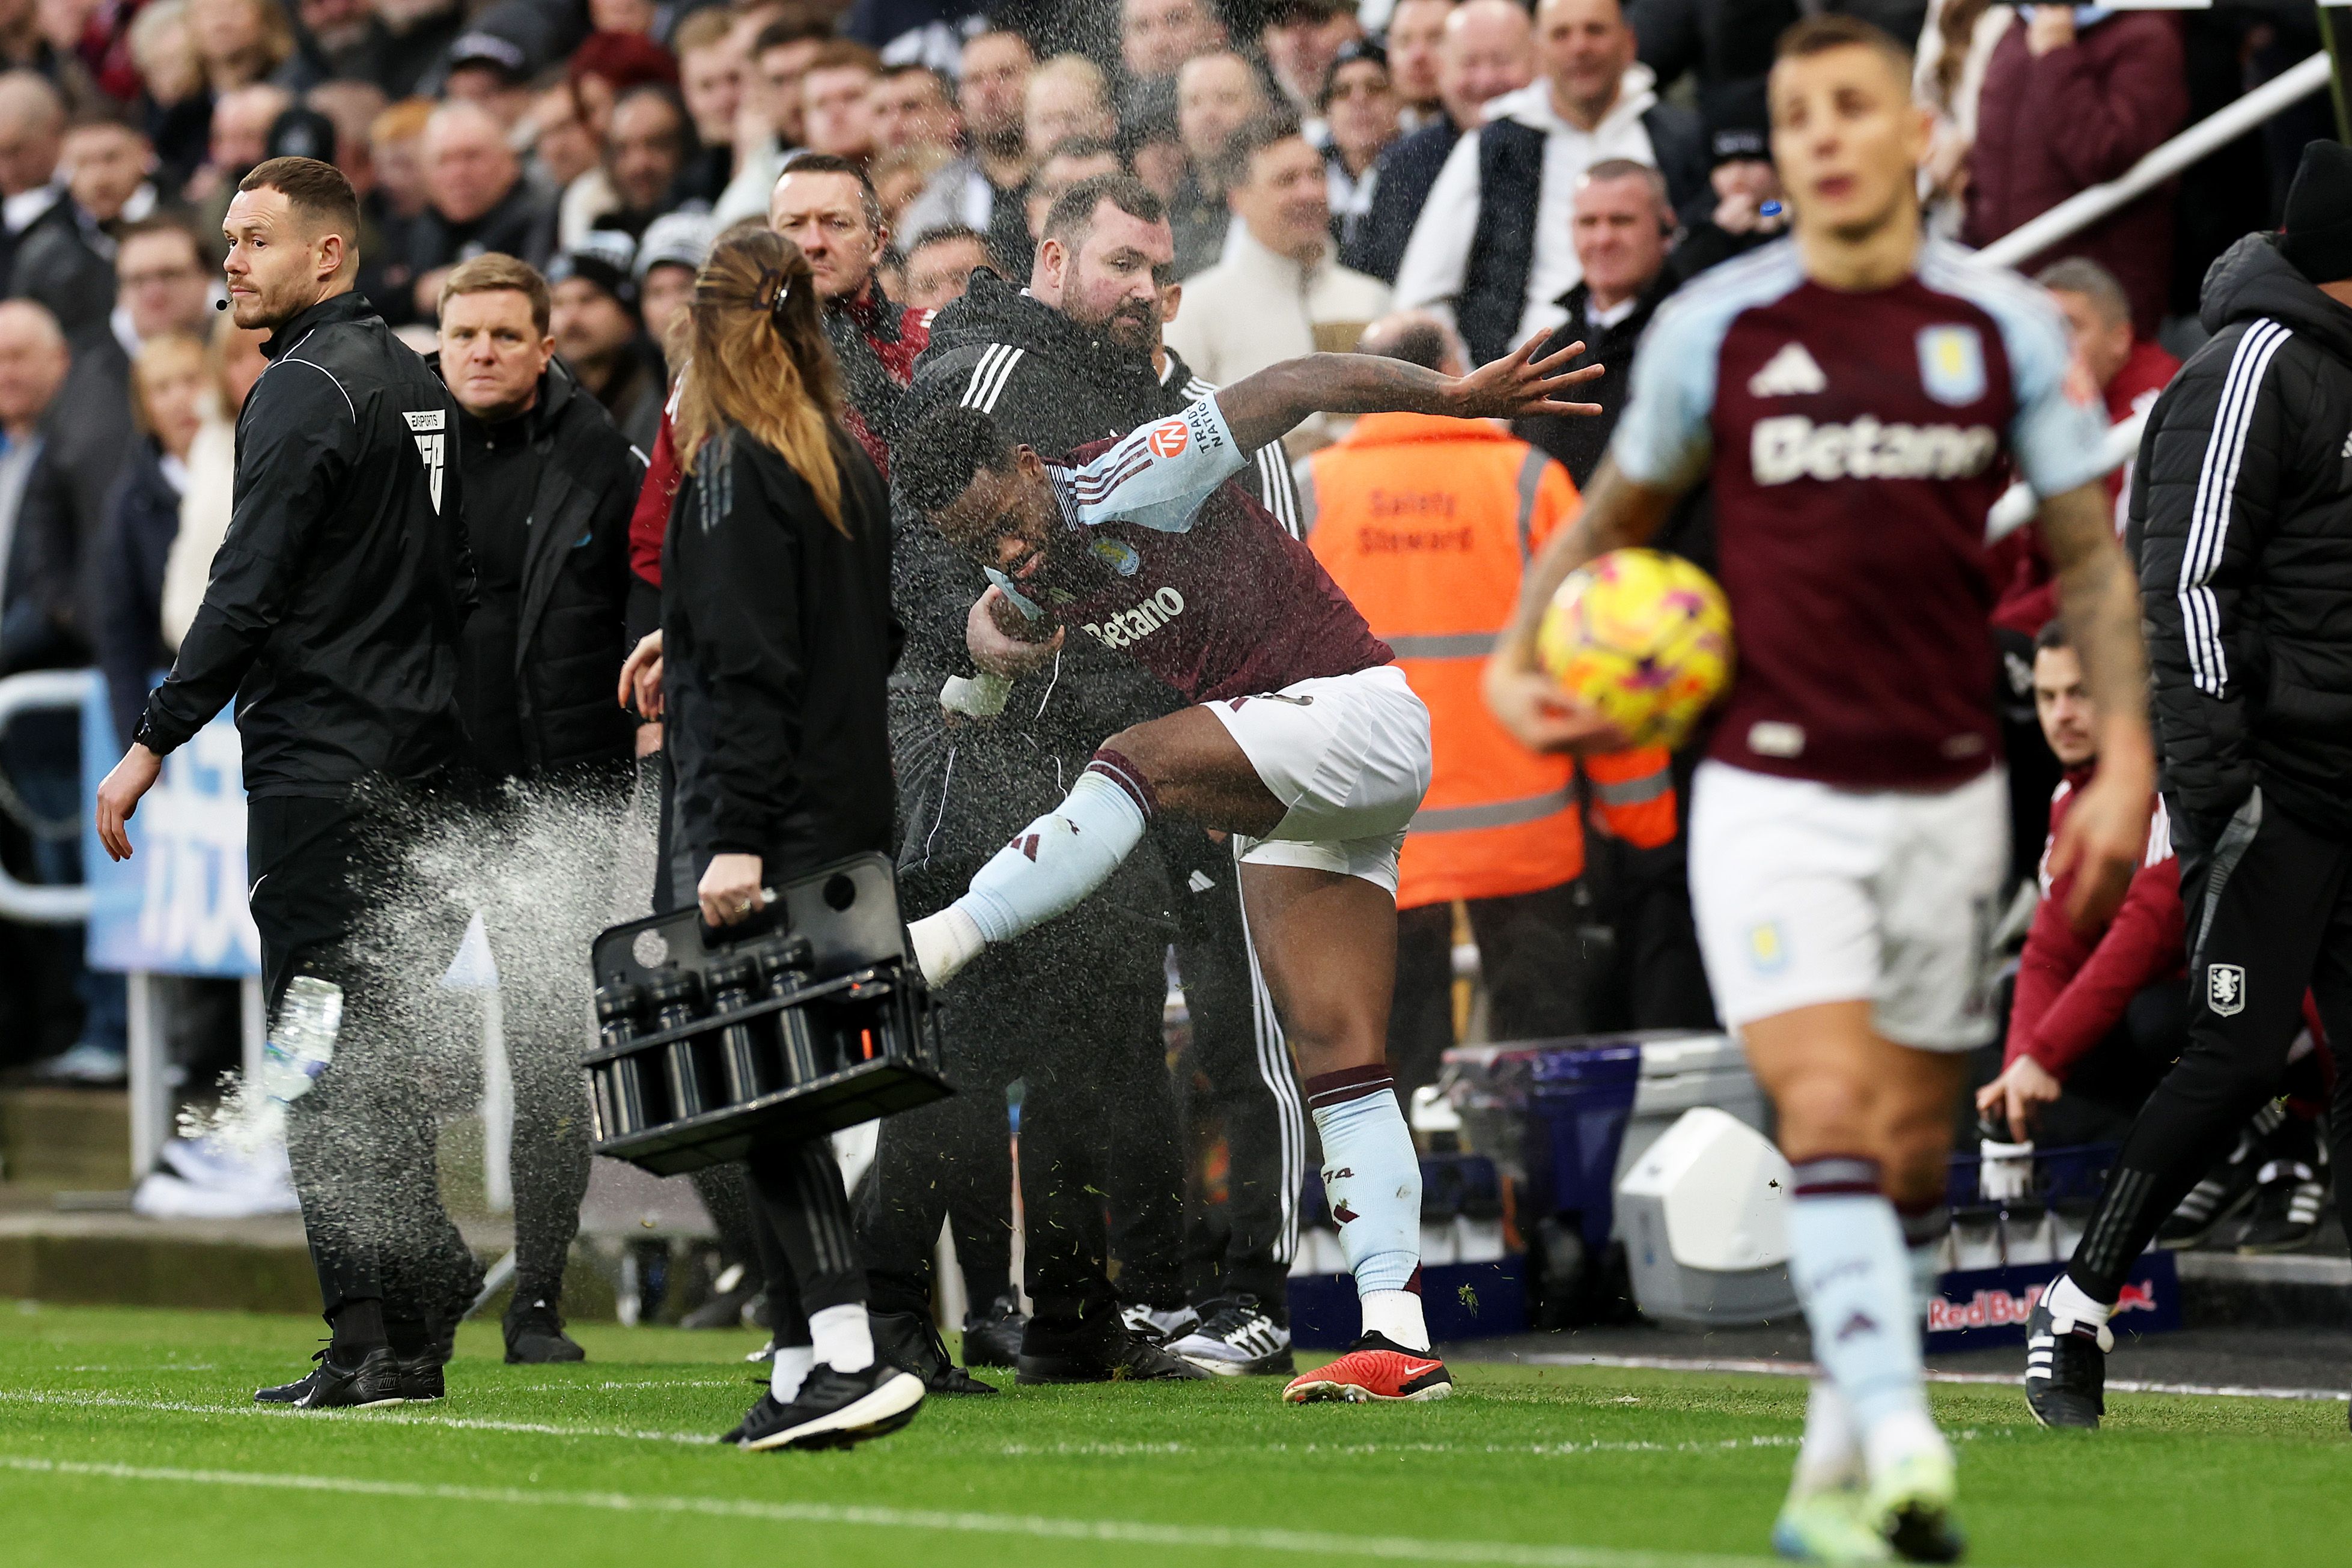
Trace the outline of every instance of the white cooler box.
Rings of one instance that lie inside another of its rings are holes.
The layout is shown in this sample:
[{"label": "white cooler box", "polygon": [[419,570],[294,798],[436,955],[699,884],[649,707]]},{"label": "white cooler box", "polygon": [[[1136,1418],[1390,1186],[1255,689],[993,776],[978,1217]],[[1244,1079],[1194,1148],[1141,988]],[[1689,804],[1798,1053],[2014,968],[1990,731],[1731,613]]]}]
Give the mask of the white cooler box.
[{"label": "white cooler box", "polygon": [[1685,1112],[1647,1146],[1616,1187],[1615,1216],[1625,1247],[1634,1298],[1644,1314],[1665,1322],[1698,1326],[1748,1324],[1791,1317],[1798,1307],[1787,1268],[1786,1210],[1792,1175],[1784,1158],[1756,1127],[1723,1110],[1704,1106]]},{"label": "white cooler box", "polygon": [[[1736,1039],[1728,1034],[1658,1034],[1642,1035],[1641,1071],[1633,1106],[1612,1182],[1621,1184],[1641,1157],[1688,1111],[1704,1106],[1721,1110],[1760,1134],[1769,1134],[1769,1104]],[[1621,1211],[1612,1233],[1621,1239],[1627,1235]]]}]

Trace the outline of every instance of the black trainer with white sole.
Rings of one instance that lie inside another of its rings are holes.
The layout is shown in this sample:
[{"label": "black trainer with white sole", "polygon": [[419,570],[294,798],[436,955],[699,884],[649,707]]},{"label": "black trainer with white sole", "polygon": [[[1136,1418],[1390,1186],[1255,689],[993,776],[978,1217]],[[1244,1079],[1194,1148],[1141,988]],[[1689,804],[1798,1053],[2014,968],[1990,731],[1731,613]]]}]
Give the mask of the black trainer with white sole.
[{"label": "black trainer with white sole", "polygon": [[1066,1337],[1044,1333],[1033,1319],[1017,1360],[1016,1383],[1026,1385],[1112,1382],[1205,1380],[1213,1375],[1113,1323],[1111,1334]]},{"label": "black trainer with white sole", "polygon": [[1171,1353],[1212,1374],[1228,1376],[1269,1375],[1288,1376],[1296,1371],[1289,1330],[1262,1307],[1255,1297],[1244,1294],[1212,1302],[1199,1328],[1168,1346]]},{"label": "black trainer with white sole", "polygon": [[2316,1232],[2323,1215],[2326,1186],[2321,1169],[2305,1161],[2280,1159],[2268,1162],[2261,1173],[2251,1213],[2235,1246],[2241,1254],[2259,1255],[2296,1250],[2308,1244]]},{"label": "black trainer with white sole", "polygon": [[1130,1335],[1156,1345],[1165,1346],[1194,1332],[1201,1323],[1200,1314],[1189,1305],[1181,1303],[1172,1308],[1155,1308],[1144,1303],[1131,1303],[1123,1307],[1120,1313],[1122,1322]]},{"label": "black trainer with white sole", "polygon": [[337,1364],[331,1345],[315,1354],[312,1372],[289,1384],[257,1390],[256,1403],[299,1408],[370,1408],[403,1403],[401,1365],[387,1346],[366,1351],[354,1366]]},{"label": "black trainer with white sole", "polygon": [[763,1396],[740,1426],[740,1446],[752,1451],[845,1448],[897,1431],[912,1421],[926,1396],[921,1380],[877,1358],[868,1368],[844,1374],[822,1363],[812,1370],[793,1403],[780,1406],[771,1395]]},{"label": "black trainer with white sole", "polygon": [[2105,1325],[2057,1324],[2047,1304],[2038,1301],[2029,1316],[2027,1330],[2028,1363],[2023,1385],[2030,1409],[2037,1422],[2046,1427],[2097,1429],[2104,1412],[2104,1366],[2105,1354],[2113,1349],[2113,1333]]}]

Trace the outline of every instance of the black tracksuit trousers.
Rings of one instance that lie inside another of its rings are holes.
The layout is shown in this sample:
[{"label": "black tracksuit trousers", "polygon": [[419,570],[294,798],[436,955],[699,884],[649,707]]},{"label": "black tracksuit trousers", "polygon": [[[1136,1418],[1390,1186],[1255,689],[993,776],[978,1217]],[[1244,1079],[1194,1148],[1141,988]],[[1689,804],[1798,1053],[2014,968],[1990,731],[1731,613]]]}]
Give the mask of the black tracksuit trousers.
[{"label": "black tracksuit trousers", "polygon": [[468,1096],[478,1078],[471,999],[438,985],[467,924],[464,911],[423,883],[405,856],[415,826],[405,810],[376,810],[352,797],[264,796],[248,801],[249,904],[261,937],[265,988],[273,1018],[296,976],[312,977],[340,987],[343,1004],[331,1066],[288,1110],[289,1153],[326,1318],[331,1323],[346,1301],[379,1301],[396,1349],[411,1354],[469,1307],[482,1272],[440,1202],[436,1166],[438,1119],[447,1099]]},{"label": "black tracksuit trousers", "polygon": [[[2188,1047],[2140,1111],[2068,1271],[2093,1299],[2112,1302],[2131,1266],[2179,1201],[2230,1145],[2252,1111],[2280,1092],[2306,989],[2313,995],[2326,1035],[2339,1051],[2352,1038],[2352,842],[2316,831],[2268,803],[2257,789],[2208,844],[2191,841],[2179,811],[2172,814],[2189,940]],[[2352,1075],[2339,1070],[2329,1124],[2337,1170],[2352,1167]],[[2352,1192],[2337,1182],[2338,1207],[2352,1223]]]}]

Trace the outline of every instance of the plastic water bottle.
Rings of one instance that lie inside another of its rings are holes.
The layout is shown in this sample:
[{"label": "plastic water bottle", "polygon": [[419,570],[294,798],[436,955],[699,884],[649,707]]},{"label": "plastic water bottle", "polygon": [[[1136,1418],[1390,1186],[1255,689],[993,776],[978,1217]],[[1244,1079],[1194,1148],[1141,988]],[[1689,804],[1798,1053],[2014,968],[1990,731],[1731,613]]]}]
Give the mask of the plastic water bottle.
[{"label": "plastic water bottle", "polygon": [[306,1093],[331,1061],[344,998],[339,986],[310,976],[298,976],[290,982],[274,1028],[264,1046],[261,1074],[263,1088],[270,1102],[282,1106]]}]

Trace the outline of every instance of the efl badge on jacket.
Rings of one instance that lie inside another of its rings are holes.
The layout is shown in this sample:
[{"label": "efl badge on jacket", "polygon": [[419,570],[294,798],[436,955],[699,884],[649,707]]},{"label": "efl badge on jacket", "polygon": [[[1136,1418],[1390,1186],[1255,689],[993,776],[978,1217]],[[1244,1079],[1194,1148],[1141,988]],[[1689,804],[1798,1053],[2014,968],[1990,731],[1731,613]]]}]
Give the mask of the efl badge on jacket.
[{"label": "efl badge on jacket", "polygon": [[406,412],[404,417],[415,441],[427,474],[431,502],[436,514],[440,513],[446,454],[446,410],[433,410],[419,412]]},{"label": "efl badge on jacket", "polygon": [[2242,966],[2215,963],[2208,966],[2208,1006],[2215,1015],[2224,1017],[2232,1016],[2242,1011],[2245,1005],[2245,974]]},{"label": "efl badge on jacket", "polygon": [[1964,406],[1979,401],[1986,392],[1987,378],[1981,339],[1976,328],[1963,325],[1941,325],[1920,329],[1916,340],[1923,389],[1937,402],[1953,406]]}]

